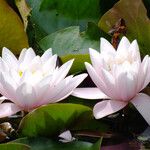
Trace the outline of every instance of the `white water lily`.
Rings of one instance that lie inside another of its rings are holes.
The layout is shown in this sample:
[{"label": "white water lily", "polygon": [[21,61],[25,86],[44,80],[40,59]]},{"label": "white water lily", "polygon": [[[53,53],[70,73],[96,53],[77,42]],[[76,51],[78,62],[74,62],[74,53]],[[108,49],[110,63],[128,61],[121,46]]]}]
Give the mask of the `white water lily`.
[{"label": "white water lily", "polygon": [[97,52],[96,50],[90,49],[90,54],[92,65],[88,63],[85,63],[88,72],[93,81],[98,88],[77,88],[73,93],[73,95],[78,97],[90,99],[107,99],[109,100],[104,100],[98,103],[94,107],[93,112],[96,119],[99,119],[115,112],[123,108],[130,102],[134,105],[144,118],[150,125],[150,97],[143,93],[138,93],[145,88],[150,81],[150,59],[148,55],[144,57],[143,61],[141,61],[139,49],[136,39],[131,44],[126,37],[123,37],[118,46],[117,52],[113,47],[108,41],[101,37],[101,43],[100,47],[101,53]]},{"label": "white water lily", "polygon": [[[40,106],[45,104],[58,102],[64,99],[69,96],[78,85],[86,78],[87,74],[83,74],[73,77],[73,75],[66,77],[72,65],[73,60],[68,61],[60,67],[56,67],[57,55],[52,55],[52,50],[48,49],[41,57],[36,55],[32,48],[27,49],[23,49],[18,59],[14,55],[11,51],[6,48],[3,48],[2,53],[2,57],[0,57],[0,93],[8,99],[14,103],[4,103],[0,104],[0,117],[3,117],[11,115],[21,110],[27,111],[28,112]],[[4,97],[0,98],[4,100]]]}]

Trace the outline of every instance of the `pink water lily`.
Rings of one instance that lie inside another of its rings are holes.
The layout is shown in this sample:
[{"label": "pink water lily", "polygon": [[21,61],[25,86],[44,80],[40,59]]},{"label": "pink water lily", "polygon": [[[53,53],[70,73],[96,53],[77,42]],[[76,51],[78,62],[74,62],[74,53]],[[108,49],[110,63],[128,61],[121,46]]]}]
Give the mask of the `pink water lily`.
[{"label": "pink water lily", "polygon": [[139,49],[136,39],[131,44],[126,37],[123,37],[118,46],[117,52],[113,47],[108,41],[101,37],[101,41],[100,48],[101,52],[100,53],[95,50],[90,49],[90,57],[93,64],[85,63],[88,72],[93,81],[98,88],[78,88],[74,91],[72,95],[83,98],[92,99],[107,99],[100,102],[95,105],[93,111],[95,118],[97,119],[101,118],[118,111],[126,106],[130,101],[134,105],[144,118],[150,125],[150,97],[143,93],[138,93],[145,88],[150,81],[150,59],[148,55],[144,57],[143,61],[141,61]]},{"label": "pink water lily", "polygon": [[86,78],[87,74],[83,74],[73,77],[73,75],[66,77],[72,65],[73,60],[68,61],[60,67],[56,67],[57,55],[52,55],[52,50],[48,49],[41,57],[36,55],[32,48],[27,49],[23,49],[18,59],[14,55],[11,51],[6,48],[3,48],[2,53],[2,57],[0,57],[0,92],[4,97],[0,98],[1,102],[5,99],[9,99],[13,103],[4,103],[0,104],[0,117],[3,117],[11,115],[21,110],[27,111],[28,112],[40,106],[45,104],[58,102],[64,99],[69,96],[78,85]]}]

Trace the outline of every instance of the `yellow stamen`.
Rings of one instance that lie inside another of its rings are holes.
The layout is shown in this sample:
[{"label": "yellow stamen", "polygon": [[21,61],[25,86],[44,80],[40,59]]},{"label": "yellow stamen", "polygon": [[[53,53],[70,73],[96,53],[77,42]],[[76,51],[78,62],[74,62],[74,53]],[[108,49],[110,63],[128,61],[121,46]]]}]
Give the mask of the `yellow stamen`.
[{"label": "yellow stamen", "polygon": [[19,76],[22,76],[23,72],[21,71],[19,71]]}]

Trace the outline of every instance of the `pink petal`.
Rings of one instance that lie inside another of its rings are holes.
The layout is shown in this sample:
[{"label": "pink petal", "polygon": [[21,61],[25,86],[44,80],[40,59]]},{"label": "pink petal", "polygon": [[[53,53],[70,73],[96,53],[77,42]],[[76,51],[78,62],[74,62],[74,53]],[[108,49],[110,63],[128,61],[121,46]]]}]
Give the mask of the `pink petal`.
[{"label": "pink petal", "polygon": [[6,97],[2,96],[0,98],[0,105],[4,100],[8,99]]},{"label": "pink petal", "polygon": [[0,57],[0,71],[5,72],[9,71],[9,70],[8,66],[4,60]]},{"label": "pink petal", "polygon": [[73,138],[71,133],[68,129],[67,131],[65,131],[58,136],[58,137],[62,139],[58,140],[65,143],[70,142],[76,139],[74,137]]},{"label": "pink petal", "polygon": [[43,66],[43,70],[45,73],[49,73],[47,72],[52,73],[53,73],[55,68],[56,68],[57,55],[54,55],[48,59],[47,58],[47,62],[45,59],[45,64]]},{"label": "pink petal", "polygon": [[102,53],[105,54],[103,53],[109,54],[113,56],[116,54],[116,50],[114,48],[106,39],[102,38],[99,40],[101,41],[100,45],[100,49],[101,53]]},{"label": "pink petal", "polygon": [[125,54],[128,49],[130,45],[130,43],[128,39],[124,36],[121,40],[118,46],[117,50],[117,54],[120,53],[121,54],[122,53],[123,54],[124,52]]},{"label": "pink petal", "polygon": [[130,45],[129,49],[129,53],[131,53],[131,56],[134,61],[138,61],[141,62],[141,60],[139,48],[137,41],[138,40],[134,40]]},{"label": "pink petal", "polygon": [[126,101],[127,101],[134,97],[136,94],[137,80],[135,75],[129,72],[123,72],[119,74],[117,78],[116,76],[116,86],[118,98],[119,99]]},{"label": "pink petal", "polygon": [[145,87],[149,82],[150,76],[149,71],[150,73],[150,66],[149,68],[150,61],[149,63],[150,60],[148,55],[146,55],[143,60],[140,67],[138,77],[138,81],[137,92],[140,92],[144,87],[145,89]]},{"label": "pink petal", "polygon": [[7,73],[1,73],[0,76],[0,85],[1,83],[0,90],[1,94],[8,98],[9,99],[13,101],[16,99],[16,93],[15,95],[16,90],[15,92],[17,86],[13,79],[11,78],[10,77]]},{"label": "pink petal", "polygon": [[6,117],[14,114],[20,111],[21,109],[16,105],[12,103],[3,103],[1,104],[0,105],[0,118]]},{"label": "pink petal", "polygon": [[2,59],[7,63],[9,67],[13,67],[13,68],[17,69],[18,65],[18,61],[14,54],[8,49],[4,47],[2,51]]},{"label": "pink petal", "polygon": [[106,62],[105,62],[103,57],[102,59],[102,55],[97,51],[91,48],[89,48],[90,57],[92,62],[92,64],[94,68],[99,75],[101,75],[101,69],[99,68],[104,68],[104,69],[108,68]]},{"label": "pink petal", "polygon": [[19,59],[19,64],[23,62],[21,61],[23,61],[27,51],[27,48],[23,48],[19,56],[19,57],[18,61]]},{"label": "pink petal", "polygon": [[91,65],[92,64],[90,64],[86,62],[85,61],[85,65],[88,72],[92,80],[95,84],[102,92],[106,94],[107,92],[105,83],[103,81],[100,76],[99,77],[95,70]]},{"label": "pink petal", "polygon": [[150,96],[147,95],[143,93],[139,93],[136,97],[131,100],[131,102],[136,108],[147,122],[150,126]]},{"label": "pink petal", "polygon": [[47,61],[51,56],[52,58],[52,49],[50,48],[48,49],[47,49],[41,57],[41,59],[43,63]]},{"label": "pink petal", "polygon": [[41,56],[35,56],[30,63],[29,67],[31,72],[35,72],[37,70],[41,68],[42,64],[40,57]]},{"label": "pink petal", "polygon": [[69,96],[70,94],[71,96],[71,94],[76,87],[87,77],[87,74],[82,74],[78,75],[74,77],[69,81],[68,80],[68,84],[67,82],[63,90],[61,90],[59,94],[58,93],[55,97],[51,98],[53,99],[53,102],[57,102],[62,100]]},{"label": "pink petal", "polygon": [[115,87],[116,89],[115,84],[115,80],[111,73],[110,72],[105,70],[105,69],[102,68],[102,73],[103,83],[104,81],[105,85],[108,85],[106,87],[107,91],[106,95],[107,95],[114,98],[116,93],[115,92]]},{"label": "pink petal", "polygon": [[54,103],[54,99],[52,98],[59,96],[59,92],[60,93],[67,87],[65,86],[69,84],[67,83],[71,80],[72,76],[73,75],[69,76],[62,80],[56,85],[51,85],[47,91],[42,99],[42,102],[41,100],[40,105],[46,104],[49,103]]},{"label": "pink petal", "polygon": [[23,50],[23,53],[19,61],[20,61],[21,66],[23,67],[25,64],[25,66],[29,65],[34,58],[35,56],[36,58],[36,55],[33,49],[31,48],[26,49],[28,50]]},{"label": "pink petal", "polygon": [[73,63],[74,59],[71,60],[62,65],[58,70],[55,75],[55,80],[56,78],[55,84],[57,84],[62,80],[65,78],[69,71]]},{"label": "pink petal", "polygon": [[129,103],[120,101],[114,100],[107,100],[100,102],[95,105],[93,110],[94,116],[96,119],[99,119],[111,114],[116,112],[125,107],[125,106]]},{"label": "pink petal", "polygon": [[49,76],[48,76],[43,79],[34,87],[35,89],[36,94],[37,98],[37,102],[35,103],[35,107],[40,106],[42,104],[43,98],[47,95],[45,94],[50,92],[50,84],[52,77],[50,74]]},{"label": "pink petal", "polygon": [[24,83],[18,87],[16,91],[16,95],[17,99],[15,100],[18,105],[24,109],[24,110],[29,111],[32,109],[33,109],[34,106],[37,102],[36,94],[35,90],[31,85],[27,83]]},{"label": "pink petal", "polygon": [[99,90],[101,89],[95,88],[76,88],[71,95],[81,98],[88,99],[108,99],[109,97],[105,95],[102,91]]}]

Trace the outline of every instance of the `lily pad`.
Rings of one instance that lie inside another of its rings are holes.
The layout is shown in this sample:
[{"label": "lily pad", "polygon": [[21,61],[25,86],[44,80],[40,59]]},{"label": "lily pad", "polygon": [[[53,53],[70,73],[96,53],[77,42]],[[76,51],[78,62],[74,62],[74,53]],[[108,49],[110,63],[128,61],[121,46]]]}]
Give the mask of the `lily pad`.
[{"label": "lily pad", "polygon": [[69,143],[63,143],[54,141],[50,139],[41,137],[36,137],[38,138],[23,138],[15,140],[14,142],[19,143],[23,143],[31,146],[31,150],[51,150],[49,149],[56,150],[78,150],[76,149],[85,150],[100,150],[101,140],[100,140],[94,144],[89,142],[78,141],[74,141]]},{"label": "lily pad", "polygon": [[92,111],[89,107],[77,104],[70,104],[68,103],[64,104],[58,103],[60,104],[50,104],[46,106],[43,106],[33,111],[24,117],[20,124],[19,129],[19,133],[23,136],[35,137],[36,136],[52,136],[58,134],[60,134],[60,132],[66,129],[68,129],[74,126],[77,121],[83,117],[83,118],[87,118],[87,117],[91,118],[92,116]]},{"label": "lily pad", "polygon": [[23,24],[21,20],[15,11],[9,6],[5,0],[0,0],[0,19],[1,23],[0,24],[0,49],[2,49],[2,47],[6,47],[12,50],[14,53],[19,54],[23,47],[28,47],[28,41],[26,33],[25,33]]},{"label": "lily pad", "polygon": [[[81,0],[83,1],[77,0],[65,0],[61,1],[57,0],[27,0],[28,3],[32,9],[31,15],[29,19],[28,33],[30,45],[36,49],[40,49],[38,42],[43,38],[49,34],[68,27],[73,26],[80,26],[80,31],[85,31],[87,27],[88,22],[92,22],[96,24],[98,23],[100,16],[115,4],[117,0],[108,0],[110,2],[105,2],[106,0]],[[39,54],[43,54],[40,50]]]},{"label": "lily pad", "polygon": [[117,21],[121,18],[122,18],[125,20],[127,28],[127,37],[131,40],[137,39],[138,42],[140,47],[141,52],[143,55],[150,54],[149,47],[150,49],[150,21],[148,17],[147,16],[147,11],[144,5],[142,0],[120,0],[119,2],[114,5],[115,6],[103,15],[99,22],[99,27],[103,30],[108,33],[108,32]]},{"label": "lily pad", "polygon": [[[42,39],[39,43],[40,47],[44,50],[43,51],[51,47],[53,49],[53,53],[55,53],[59,55],[63,63],[73,58],[75,58],[75,60],[71,70],[71,73],[76,73],[81,72],[85,70],[85,67],[84,62],[90,62],[89,54],[89,49],[90,47],[95,49],[98,50],[99,50],[99,41],[100,35],[103,35],[103,33],[101,32],[95,27],[92,28],[92,24],[85,32],[80,32],[79,27],[80,26],[74,26],[63,29],[49,35]],[[95,37],[94,35],[95,33]]]},{"label": "lily pad", "polygon": [[24,144],[14,143],[7,143],[5,144],[0,144],[0,149],[3,150],[32,150],[29,148],[31,147]]}]

